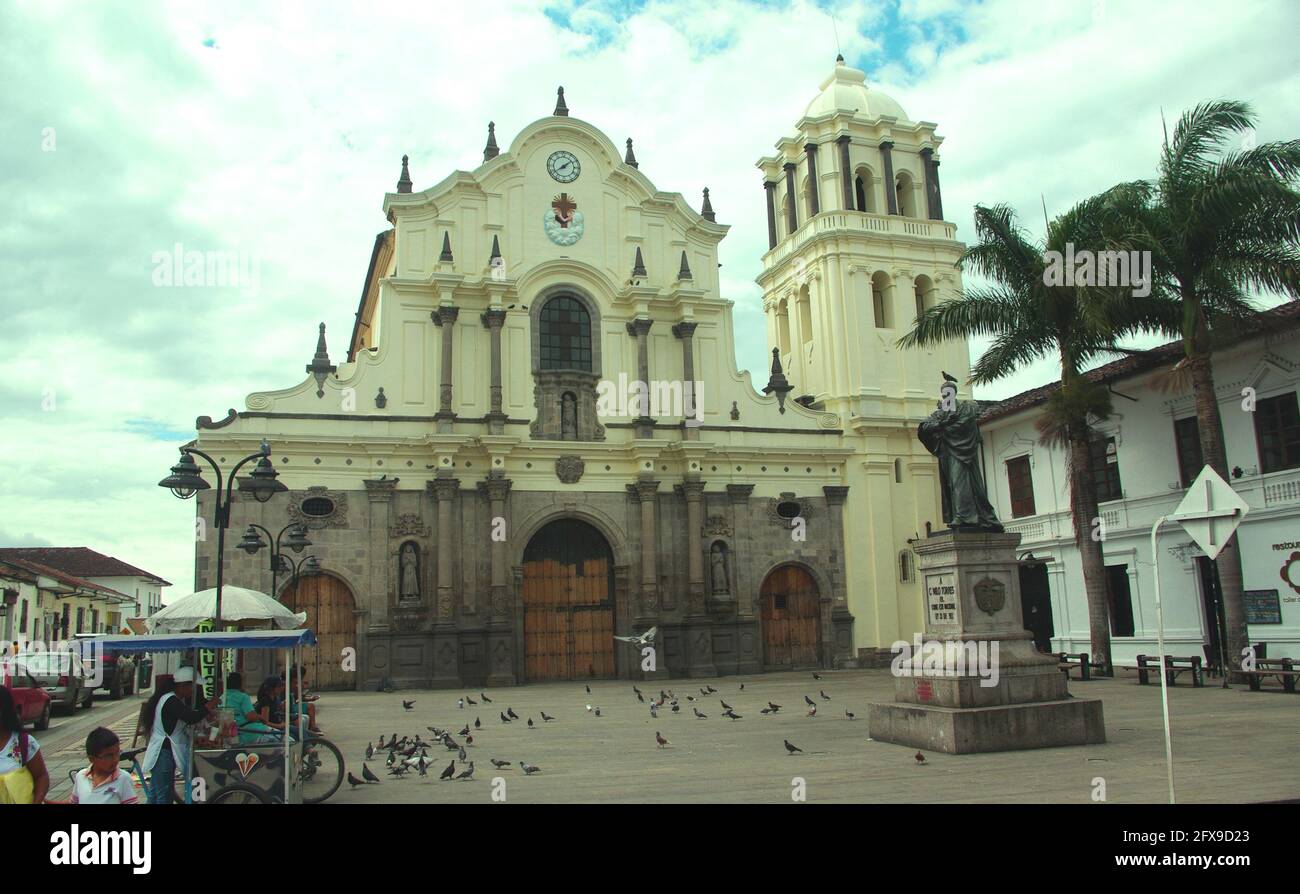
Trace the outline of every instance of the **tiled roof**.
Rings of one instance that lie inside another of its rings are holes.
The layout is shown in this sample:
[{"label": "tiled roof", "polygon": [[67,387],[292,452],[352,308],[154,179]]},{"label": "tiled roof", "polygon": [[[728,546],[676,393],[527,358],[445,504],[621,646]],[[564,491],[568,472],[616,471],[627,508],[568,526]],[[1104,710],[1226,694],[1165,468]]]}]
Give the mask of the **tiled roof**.
[{"label": "tiled roof", "polygon": [[[1184,356],[1182,340],[1178,340],[1110,362],[1084,373],[1083,378],[1095,382],[1109,382],[1128,378],[1178,361]],[[1300,301],[1290,301],[1266,311],[1227,344],[1237,344],[1270,332],[1293,328],[1300,326]],[[980,418],[981,422],[992,421],[1038,405],[1046,401],[1060,386],[1059,381],[1022,392],[986,407]]]},{"label": "tiled roof", "polygon": [[[101,584],[97,584],[48,565],[28,559],[4,555],[0,555],[0,562],[21,568],[33,573],[53,578],[66,585],[112,596],[119,597],[124,600],[131,600],[132,597]],[[11,550],[0,550],[0,552],[11,552]]]},{"label": "tiled roof", "polygon": [[172,585],[158,576],[114,558],[85,547],[28,547],[24,548],[0,548],[0,561],[15,558],[27,559],[79,577],[142,577],[165,586]]}]

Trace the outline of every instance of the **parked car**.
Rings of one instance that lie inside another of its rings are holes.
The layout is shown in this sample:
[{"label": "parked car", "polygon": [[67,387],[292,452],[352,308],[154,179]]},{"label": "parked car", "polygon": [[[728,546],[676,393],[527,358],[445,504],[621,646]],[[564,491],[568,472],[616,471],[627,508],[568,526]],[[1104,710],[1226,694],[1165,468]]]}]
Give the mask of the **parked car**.
[{"label": "parked car", "polygon": [[[87,655],[83,660],[88,678],[100,681],[94,688],[109,691],[111,698],[115,700],[122,698],[126,694],[133,694],[136,690],[136,666],[134,661],[129,655],[99,653],[95,658]],[[77,634],[77,640],[99,638],[105,634]]]},{"label": "parked car", "polygon": [[20,717],[24,723],[32,723],[35,729],[40,731],[48,728],[52,711],[52,698],[30,673],[8,660],[0,661],[0,680],[11,689]]},{"label": "parked car", "polygon": [[75,713],[78,707],[90,708],[93,701],[93,691],[84,665],[76,654],[69,652],[38,652],[20,654],[13,659],[16,666],[25,670],[50,697],[55,707],[67,709],[69,713]]}]

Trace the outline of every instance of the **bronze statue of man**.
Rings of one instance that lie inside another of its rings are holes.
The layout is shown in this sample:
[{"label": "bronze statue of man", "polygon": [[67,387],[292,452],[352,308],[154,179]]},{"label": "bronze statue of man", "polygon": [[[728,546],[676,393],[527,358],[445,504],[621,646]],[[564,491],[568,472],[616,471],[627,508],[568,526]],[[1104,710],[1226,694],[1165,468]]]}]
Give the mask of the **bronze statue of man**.
[{"label": "bronze statue of man", "polygon": [[937,403],[937,409],[918,427],[918,439],[939,461],[943,520],[949,528],[961,531],[984,531],[1001,532],[1003,528],[989,502],[981,470],[981,438],[978,423],[981,408],[973,401],[956,401],[955,379],[944,372],[943,398]]}]

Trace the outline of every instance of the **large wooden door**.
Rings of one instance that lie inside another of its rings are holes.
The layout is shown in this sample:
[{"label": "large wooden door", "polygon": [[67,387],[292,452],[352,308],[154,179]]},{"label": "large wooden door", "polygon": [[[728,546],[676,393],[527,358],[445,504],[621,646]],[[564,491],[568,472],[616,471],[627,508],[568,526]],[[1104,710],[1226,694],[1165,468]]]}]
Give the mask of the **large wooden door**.
[{"label": "large wooden door", "polygon": [[354,689],[356,671],[343,671],[342,666],[343,649],[356,647],[354,601],[348,586],[338,578],[323,574],[300,577],[283,591],[282,603],[295,612],[307,612],[306,626],[314,630],[318,645],[302,650],[304,673],[314,689],[322,690]]},{"label": "large wooden door", "polygon": [[564,518],[544,526],[530,541],[524,554],[523,589],[525,656],[525,676],[528,681],[611,677],[615,675],[614,652],[613,567],[612,552],[600,532],[584,522]]},{"label": "large wooden door", "polygon": [[785,565],[772,570],[764,581],[760,590],[764,644],[764,661],[767,668],[784,667],[792,668],[820,666],[820,602],[817,585],[808,571],[796,565]]}]

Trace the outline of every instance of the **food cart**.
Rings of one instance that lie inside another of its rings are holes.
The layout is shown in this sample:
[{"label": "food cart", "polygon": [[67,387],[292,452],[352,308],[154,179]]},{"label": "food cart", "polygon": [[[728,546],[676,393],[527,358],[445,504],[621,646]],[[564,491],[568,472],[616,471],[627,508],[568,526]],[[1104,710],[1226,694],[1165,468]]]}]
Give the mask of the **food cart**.
[{"label": "food cart", "polygon": [[[264,744],[236,744],[217,747],[216,735],[196,735],[190,766],[181,768],[185,778],[184,801],[191,804],[194,790],[190,780],[202,777],[206,802],[230,800],[219,796],[239,793],[243,800],[266,803],[301,803],[300,773],[302,765],[302,736],[293,740],[287,722],[283,742]],[[76,644],[82,653],[102,649],[104,653],[123,654],[190,652],[194,654],[203,649],[246,649],[283,650],[286,680],[291,666],[297,664],[298,648],[317,644],[311,629],[294,629],[162,634],[138,636],[107,636]]]}]

